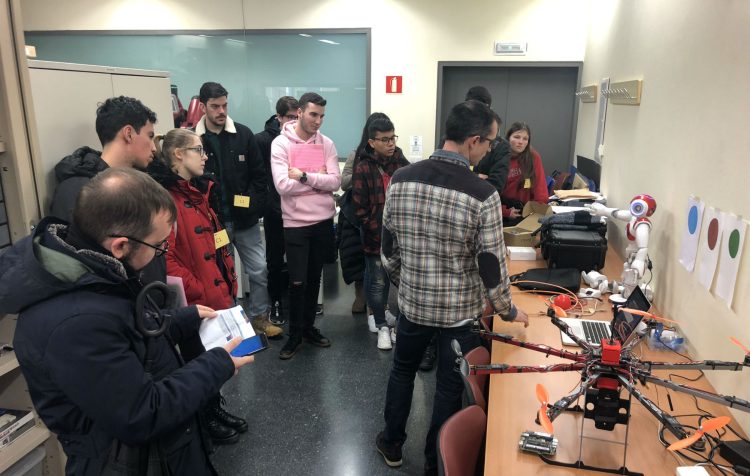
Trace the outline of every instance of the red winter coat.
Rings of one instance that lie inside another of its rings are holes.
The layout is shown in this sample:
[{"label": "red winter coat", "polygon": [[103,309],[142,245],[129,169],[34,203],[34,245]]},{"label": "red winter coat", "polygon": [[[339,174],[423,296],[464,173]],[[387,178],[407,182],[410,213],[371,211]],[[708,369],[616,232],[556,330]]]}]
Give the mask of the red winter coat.
[{"label": "red winter coat", "polygon": [[216,215],[208,204],[208,198],[213,182],[209,182],[205,194],[181,177],[166,186],[177,208],[176,236],[174,229],[169,238],[170,249],[167,254],[167,273],[171,276],[178,276],[182,278],[188,305],[201,304],[217,310],[233,307],[237,289],[237,284],[234,263],[227,246],[215,250],[214,233],[223,229]]}]

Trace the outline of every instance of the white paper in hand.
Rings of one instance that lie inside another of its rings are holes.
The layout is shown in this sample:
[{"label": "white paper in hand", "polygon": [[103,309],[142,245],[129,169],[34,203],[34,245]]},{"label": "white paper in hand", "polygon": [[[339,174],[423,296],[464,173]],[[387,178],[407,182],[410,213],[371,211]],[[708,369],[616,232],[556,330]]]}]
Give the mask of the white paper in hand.
[{"label": "white paper in hand", "polygon": [[242,307],[238,305],[232,308],[218,311],[218,317],[210,319],[203,319],[199,331],[200,338],[206,350],[209,350],[216,347],[222,347],[236,337],[240,337],[244,340],[255,336],[255,332],[251,325],[246,320],[246,315]]}]

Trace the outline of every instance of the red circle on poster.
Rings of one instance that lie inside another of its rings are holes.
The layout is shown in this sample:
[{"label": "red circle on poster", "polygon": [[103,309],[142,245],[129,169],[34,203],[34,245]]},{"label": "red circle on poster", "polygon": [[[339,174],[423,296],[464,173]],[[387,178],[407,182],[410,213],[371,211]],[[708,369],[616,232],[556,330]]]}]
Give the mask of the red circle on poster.
[{"label": "red circle on poster", "polygon": [[709,224],[708,228],[707,243],[710,250],[714,250],[717,244],[718,238],[719,229],[719,225],[718,220],[714,217]]}]

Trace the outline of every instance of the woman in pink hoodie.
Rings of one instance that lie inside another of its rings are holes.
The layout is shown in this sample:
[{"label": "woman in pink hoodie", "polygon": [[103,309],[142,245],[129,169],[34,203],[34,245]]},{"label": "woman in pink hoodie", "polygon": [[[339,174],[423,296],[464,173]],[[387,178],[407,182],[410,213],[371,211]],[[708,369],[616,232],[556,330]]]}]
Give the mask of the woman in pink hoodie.
[{"label": "woman in pink hoodie", "polygon": [[319,132],[325,113],[326,100],[316,93],[308,92],[299,99],[298,120],[286,123],[271,147],[271,165],[274,184],[281,198],[281,204],[285,244],[290,281],[289,338],[280,353],[280,359],[289,359],[296,354],[304,340],[319,347],[330,347],[330,342],[314,325],[316,307],[322,269],[327,256],[334,253],[333,218],[335,211],[333,192],[340,188],[340,175],[337,151],[332,141]]}]

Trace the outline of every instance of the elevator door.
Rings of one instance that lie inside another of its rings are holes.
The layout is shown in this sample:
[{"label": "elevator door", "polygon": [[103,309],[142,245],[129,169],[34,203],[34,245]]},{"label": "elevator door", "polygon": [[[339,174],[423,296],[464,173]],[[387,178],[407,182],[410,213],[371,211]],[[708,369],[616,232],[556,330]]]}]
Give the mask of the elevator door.
[{"label": "elevator door", "polygon": [[438,143],[443,136],[445,120],[452,106],[464,100],[466,92],[473,86],[479,85],[487,87],[493,97],[492,108],[499,114],[503,121],[500,134],[504,137],[507,130],[514,121],[526,122],[530,127],[532,145],[541,155],[546,175],[551,175],[554,170],[566,171],[573,162],[576,110],[575,92],[578,83],[579,65],[559,66],[527,66],[521,63],[512,66],[442,66],[441,83],[437,89],[441,92],[438,107],[439,124],[436,136]]}]

